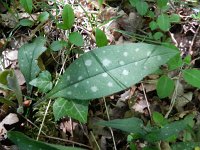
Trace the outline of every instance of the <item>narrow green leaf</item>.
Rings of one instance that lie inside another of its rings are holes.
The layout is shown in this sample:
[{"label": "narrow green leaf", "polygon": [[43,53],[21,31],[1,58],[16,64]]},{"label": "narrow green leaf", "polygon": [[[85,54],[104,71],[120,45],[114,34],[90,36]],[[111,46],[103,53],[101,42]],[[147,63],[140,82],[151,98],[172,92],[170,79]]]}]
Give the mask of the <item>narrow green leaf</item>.
[{"label": "narrow green leaf", "polygon": [[42,12],[38,17],[38,20],[42,23],[46,22],[47,21],[49,17],[49,13],[45,11],[46,12]]},{"label": "narrow green leaf", "polygon": [[34,24],[34,22],[28,19],[21,19],[23,20],[19,20],[21,21],[19,22],[21,26],[25,26],[32,27]]},{"label": "narrow green leaf", "polygon": [[89,102],[87,101],[70,100],[67,100],[63,98],[59,98],[57,99],[56,99],[53,105],[53,113],[56,121],[65,116],[67,116],[72,117],[72,118],[77,120],[83,123],[85,123],[87,122],[88,106]]},{"label": "narrow green leaf", "polygon": [[194,69],[185,69],[187,70],[183,70],[183,77],[185,81],[195,87],[200,88],[200,70]]},{"label": "narrow green leaf", "polygon": [[187,124],[185,120],[181,120],[179,121],[175,121],[169,124],[167,124],[161,128],[150,132],[150,133],[145,136],[145,139],[150,142],[154,142],[162,140],[166,140],[171,137],[175,135],[176,136],[178,136],[179,132],[183,131],[187,126]]},{"label": "narrow green leaf", "polygon": [[138,1],[137,1],[135,5],[137,11],[140,15],[144,16],[147,12],[149,7],[147,2],[145,2],[142,0]]},{"label": "narrow green leaf", "polygon": [[40,73],[38,78],[36,78],[29,82],[29,84],[34,86],[38,88],[41,92],[45,93],[52,89],[52,84],[51,79],[52,81],[51,75],[48,71],[44,71]]},{"label": "narrow green leaf", "polygon": [[25,44],[19,49],[18,56],[18,60],[20,69],[25,78],[27,85],[27,89],[29,93],[31,92],[32,88],[32,86],[28,83],[32,80],[35,79],[38,74],[39,74],[40,70],[40,69],[37,64],[38,62],[37,60],[40,55],[46,50],[46,46],[45,48],[44,46],[46,42],[45,38],[41,37],[37,37],[32,43]]},{"label": "narrow green leaf", "polygon": [[11,75],[10,73],[7,77],[8,87],[13,90],[15,94],[18,102],[19,107],[18,109],[18,113],[22,114],[23,112],[23,101],[22,92],[16,76],[13,70]]},{"label": "narrow green leaf", "polygon": [[162,15],[159,15],[157,19],[157,23],[160,29],[164,31],[168,31],[169,30],[171,25],[170,22],[169,16],[165,14],[160,14]]},{"label": "narrow green leaf", "polygon": [[71,147],[67,147],[59,145],[51,144],[43,142],[37,141],[32,139],[20,132],[16,131],[9,131],[8,133],[8,137],[11,141],[17,145],[20,150],[80,150],[79,148]]},{"label": "narrow green leaf", "polygon": [[75,17],[74,12],[72,8],[72,7],[68,4],[64,6],[62,14],[63,24],[63,28],[67,30],[72,28],[72,27],[74,23]]},{"label": "narrow green leaf", "polygon": [[101,47],[106,46],[108,43],[107,37],[106,37],[105,33],[101,30],[97,28],[96,29],[95,33],[96,43],[98,47]]},{"label": "narrow green leaf", "polygon": [[143,79],[146,76],[158,70],[160,65],[164,64],[171,58],[179,52],[173,49],[161,46],[141,43],[130,43],[128,44],[107,46],[88,52],[84,54],[78,59],[77,59],[68,67],[58,83],[46,96],[46,98],[55,98],[62,97],[68,99],[89,100],[109,95],[123,90],[129,87]]},{"label": "narrow green leaf", "polygon": [[97,123],[97,125],[106,126],[114,128],[130,133],[134,133],[142,135],[146,135],[144,134],[148,133],[144,130],[145,128],[141,119],[133,117],[132,118],[122,119],[117,119],[109,121],[101,121]]},{"label": "narrow green leaf", "polygon": [[195,150],[195,147],[199,146],[200,148],[200,142],[195,142],[189,141],[191,142],[177,142],[174,144],[172,144],[172,150]]},{"label": "narrow green leaf", "polygon": [[84,44],[83,38],[81,34],[77,32],[73,32],[69,34],[69,41],[73,44],[77,46],[83,46]]},{"label": "narrow green leaf", "polygon": [[174,81],[165,75],[164,75],[160,77],[158,81],[156,89],[157,91],[157,93],[160,98],[164,98],[169,96],[171,95],[173,91],[175,86]]},{"label": "narrow green leaf", "polygon": [[27,13],[31,14],[33,8],[33,4],[32,0],[20,0],[20,3],[24,9]]}]

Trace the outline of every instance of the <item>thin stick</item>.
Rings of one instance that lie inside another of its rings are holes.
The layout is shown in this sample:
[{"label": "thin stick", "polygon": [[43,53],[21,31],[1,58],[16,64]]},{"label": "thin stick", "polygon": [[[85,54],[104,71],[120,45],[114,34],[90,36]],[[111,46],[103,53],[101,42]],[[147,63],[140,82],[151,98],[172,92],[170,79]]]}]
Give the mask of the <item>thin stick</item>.
[{"label": "thin stick", "polygon": [[90,131],[90,133],[92,136],[92,137],[94,140],[99,150],[101,150],[101,149],[97,141],[96,140],[96,139],[92,131]]},{"label": "thin stick", "polygon": [[50,99],[45,111],[45,113],[41,124],[37,137],[36,141],[37,140],[38,140],[42,130],[42,128],[44,124],[45,119],[47,115],[47,113],[51,103],[51,99]]},{"label": "thin stick", "polygon": [[200,29],[200,25],[198,25],[198,27],[194,35],[189,48],[189,54],[192,54],[192,50],[195,40]]},{"label": "thin stick", "polygon": [[[114,146],[114,150],[117,150],[114,136],[112,128],[109,127],[113,141]],[[106,101],[104,96],[103,98],[104,103],[106,110],[106,112],[108,120],[110,120],[110,118],[107,106]]]},{"label": "thin stick", "polygon": [[147,108],[149,112],[150,118],[152,116],[149,103],[147,98],[146,94],[143,83],[141,83],[143,92],[145,99],[145,100],[147,104]]},{"label": "thin stick", "polygon": [[62,141],[70,143],[84,147],[86,147],[90,149],[92,149],[90,146],[80,143],[70,140],[60,138],[56,137],[49,136],[43,135],[39,136],[42,137],[46,137],[44,138],[54,139],[60,141]]}]

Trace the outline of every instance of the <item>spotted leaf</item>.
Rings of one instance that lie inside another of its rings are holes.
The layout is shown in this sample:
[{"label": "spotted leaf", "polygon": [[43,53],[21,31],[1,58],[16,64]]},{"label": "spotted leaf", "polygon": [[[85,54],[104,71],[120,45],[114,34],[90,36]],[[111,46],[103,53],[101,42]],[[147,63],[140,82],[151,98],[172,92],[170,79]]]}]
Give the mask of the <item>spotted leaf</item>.
[{"label": "spotted leaf", "polygon": [[62,117],[68,116],[78,120],[81,122],[86,123],[87,119],[88,107],[88,101],[69,100],[62,98],[58,98],[53,105],[53,113],[56,121],[58,120]]},{"label": "spotted leaf", "polygon": [[34,140],[30,138],[22,133],[15,131],[9,131],[8,133],[8,137],[11,141],[17,145],[20,150],[80,150],[79,148],[71,147],[66,147],[64,146],[51,144],[47,143]]},{"label": "spotted leaf", "polygon": [[165,64],[167,61],[178,53],[176,50],[158,45],[154,45],[142,43],[128,43],[130,44],[115,45],[102,47],[89,52],[84,54],[78,59],[76,60],[68,67],[58,83],[46,96],[46,98],[55,98],[62,97],[68,99],[88,100],[98,98],[112,94],[123,90],[129,87],[143,79],[146,76],[154,72],[158,69],[160,65]]},{"label": "spotted leaf", "polygon": [[18,55],[18,60],[20,69],[25,78],[27,85],[27,90],[28,90],[30,94],[32,87],[29,83],[31,80],[35,79],[38,74],[39,74],[40,70],[40,69],[37,64],[38,62],[37,60],[40,55],[46,50],[46,46],[45,48],[44,45],[46,42],[45,38],[41,37],[39,37],[35,39],[34,42],[28,44],[24,44],[19,50]]}]

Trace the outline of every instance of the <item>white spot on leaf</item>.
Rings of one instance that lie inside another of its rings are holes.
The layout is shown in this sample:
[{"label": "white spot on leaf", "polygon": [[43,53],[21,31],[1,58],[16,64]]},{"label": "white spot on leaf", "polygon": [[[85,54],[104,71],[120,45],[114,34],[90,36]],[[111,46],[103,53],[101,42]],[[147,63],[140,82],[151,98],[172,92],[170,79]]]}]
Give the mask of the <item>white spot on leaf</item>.
[{"label": "white spot on leaf", "polygon": [[122,54],[126,57],[129,55],[127,54],[129,53],[125,52]]},{"label": "white spot on leaf", "polygon": [[74,86],[75,88],[78,87],[79,84],[77,82]]},{"label": "white spot on leaf", "polygon": [[84,77],[80,76],[79,75],[78,80],[82,80],[83,78]]},{"label": "white spot on leaf", "polygon": [[67,94],[70,95],[73,93],[70,91],[68,91]]},{"label": "white spot on leaf", "polygon": [[70,76],[68,74],[67,78],[68,82],[70,80]]},{"label": "white spot on leaf", "polygon": [[151,54],[151,51],[148,51],[147,54],[148,58]]},{"label": "white spot on leaf", "polygon": [[95,86],[92,86],[91,88],[92,92],[97,92],[98,90],[99,89]]},{"label": "white spot on leaf", "polygon": [[107,77],[109,75],[107,73],[103,73],[102,75],[103,77]]},{"label": "white spot on leaf", "polygon": [[124,61],[120,61],[119,63],[120,65],[124,65],[125,64]]},{"label": "white spot on leaf", "polygon": [[133,63],[135,64],[136,67],[138,64],[138,62]]},{"label": "white spot on leaf", "polygon": [[124,75],[128,75],[129,73],[129,71],[125,69],[126,70],[123,70],[122,74]]},{"label": "white spot on leaf", "polygon": [[112,62],[108,59],[105,59],[102,61],[103,65],[103,66],[108,67],[111,63]]},{"label": "white spot on leaf", "polygon": [[161,56],[157,56],[157,60],[161,60]]},{"label": "white spot on leaf", "polygon": [[110,87],[113,87],[113,83],[112,82],[108,82],[108,84],[106,84]]},{"label": "white spot on leaf", "polygon": [[135,52],[138,52],[139,50],[139,48],[137,48],[136,47]]},{"label": "white spot on leaf", "polygon": [[85,61],[85,65],[87,66],[91,66],[92,65],[92,61],[89,59]]}]

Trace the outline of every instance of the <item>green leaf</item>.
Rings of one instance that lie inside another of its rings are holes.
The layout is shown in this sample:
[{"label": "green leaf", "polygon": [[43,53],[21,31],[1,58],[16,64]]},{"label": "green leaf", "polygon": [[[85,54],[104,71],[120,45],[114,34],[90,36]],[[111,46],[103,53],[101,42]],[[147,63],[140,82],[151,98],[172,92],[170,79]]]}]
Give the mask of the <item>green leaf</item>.
[{"label": "green leaf", "polygon": [[168,2],[168,0],[157,0],[157,4],[159,8],[162,8],[166,6]]},{"label": "green leaf", "polygon": [[64,6],[62,14],[63,24],[63,29],[67,30],[72,28],[72,27],[74,23],[75,17],[74,12],[72,8],[69,4],[68,4]]},{"label": "green leaf", "polygon": [[135,5],[136,9],[139,14],[143,16],[147,13],[148,9],[148,4],[142,0],[138,1],[137,1]]},{"label": "green leaf", "polygon": [[183,77],[185,81],[195,87],[200,88],[200,70],[194,69],[185,69],[187,70],[183,70]]},{"label": "green leaf", "polygon": [[20,132],[16,131],[9,131],[8,133],[8,137],[11,141],[17,145],[20,150],[80,150],[79,148],[69,147],[59,145],[51,144],[43,142],[37,141],[32,139]]},{"label": "green leaf", "polygon": [[161,32],[156,32],[153,36],[155,40],[159,40],[165,35]]},{"label": "green leaf", "polygon": [[182,58],[181,58],[180,54],[177,54],[176,56],[169,60],[167,64],[168,64],[168,69],[170,70],[174,70],[180,68],[183,64]]},{"label": "green leaf", "polygon": [[160,29],[164,31],[169,31],[171,24],[170,26],[170,21],[169,16],[165,14],[160,14],[162,15],[159,15],[157,19],[157,23]]},{"label": "green leaf", "polygon": [[105,0],[98,0],[98,4],[100,8],[101,7],[104,1]]},{"label": "green leaf", "polygon": [[83,123],[85,123],[87,122],[88,106],[89,102],[87,101],[70,100],[68,100],[63,98],[59,98],[57,99],[56,99],[53,105],[53,113],[56,121],[65,116],[67,116],[72,117],[72,118],[77,120]]},{"label": "green leaf", "polygon": [[40,55],[46,50],[46,46],[45,48],[44,46],[46,42],[45,38],[41,37],[37,37],[32,43],[25,44],[19,49],[18,56],[18,60],[20,69],[25,78],[27,86],[27,89],[29,93],[31,92],[32,88],[32,86],[28,83],[32,80],[35,79],[38,74],[39,74],[40,70],[40,69],[37,64],[38,62],[37,60]]},{"label": "green leaf", "polygon": [[47,21],[49,17],[49,13],[45,11],[46,12],[42,12],[38,17],[38,20],[42,23],[46,22]]},{"label": "green leaf", "polygon": [[153,119],[156,124],[160,126],[162,126],[166,124],[167,124],[167,119],[163,117],[163,115],[157,112],[153,112]]},{"label": "green leaf", "polygon": [[157,29],[158,26],[156,22],[155,21],[151,21],[149,24],[150,29],[153,30]]},{"label": "green leaf", "polygon": [[200,142],[195,142],[189,141],[191,142],[177,142],[174,144],[172,144],[172,150],[194,150],[195,147],[200,146]]},{"label": "green leaf", "polygon": [[97,125],[106,126],[118,129],[122,131],[124,131],[130,133],[135,133],[141,135],[145,135],[147,132],[144,130],[145,128],[143,124],[143,121],[141,119],[134,117],[130,118],[124,119],[117,119],[109,121],[101,121],[97,123]]},{"label": "green leaf", "polygon": [[12,70],[3,70],[5,71],[1,71],[0,74],[0,83],[4,85],[7,85],[7,76],[10,74],[12,74]]},{"label": "green leaf", "polygon": [[19,20],[21,21],[19,22],[21,26],[26,26],[31,27],[35,24],[34,23],[32,20],[26,19],[21,19],[23,20]]},{"label": "green leaf", "polygon": [[7,76],[8,87],[15,93],[18,103],[19,107],[18,108],[18,113],[22,114],[23,112],[23,101],[22,92],[16,76],[14,71],[12,71],[12,73]]},{"label": "green leaf", "polygon": [[69,41],[73,44],[77,46],[83,46],[84,44],[83,38],[81,34],[77,32],[73,32],[69,34]]},{"label": "green leaf", "polygon": [[33,8],[33,4],[32,0],[20,0],[20,3],[24,9],[27,13],[31,14]]},{"label": "green leaf", "polygon": [[38,78],[36,78],[29,82],[29,84],[34,86],[38,88],[41,92],[45,93],[52,89],[52,84],[51,79],[52,81],[51,75],[48,71],[44,71],[40,73]]},{"label": "green leaf", "polygon": [[170,18],[170,22],[175,23],[179,23],[181,19],[179,15],[177,14],[174,14],[170,15],[170,16],[169,20]]},{"label": "green leaf", "polygon": [[136,3],[141,0],[129,0],[130,4],[134,7],[136,7]]},{"label": "green leaf", "polygon": [[168,60],[174,56],[179,52],[173,49],[161,46],[149,44],[141,43],[130,43],[128,44],[107,46],[88,52],[84,54],[78,59],[77,59],[68,67],[58,83],[46,96],[46,98],[55,98],[62,97],[68,99],[89,100],[109,95],[123,90],[129,87],[143,79],[146,76],[158,70],[160,65],[165,64]]},{"label": "green leaf", "polygon": [[101,47],[106,46],[108,43],[107,37],[106,37],[105,33],[101,30],[97,28],[96,29],[95,33],[96,43],[98,47]]},{"label": "green leaf", "polygon": [[159,129],[153,130],[148,134],[145,137],[146,140],[150,142],[154,142],[162,140],[166,140],[171,137],[175,135],[176,136],[187,127],[187,124],[185,120],[181,120],[179,121],[175,121],[171,123],[166,125]]},{"label": "green leaf", "polygon": [[160,77],[157,84],[156,91],[157,89],[157,93],[159,97],[159,98],[163,98],[167,97],[171,95],[173,91],[175,86],[174,81],[165,75],[164,75]]},{"label": "green leaf", "polygon": [[63,49],[63,48],[68,46],[68,43],[66,41],[62,40],[60,41],[53,41],[50,46],[50,49],[53,51],[58,51],[62,49]]}]

